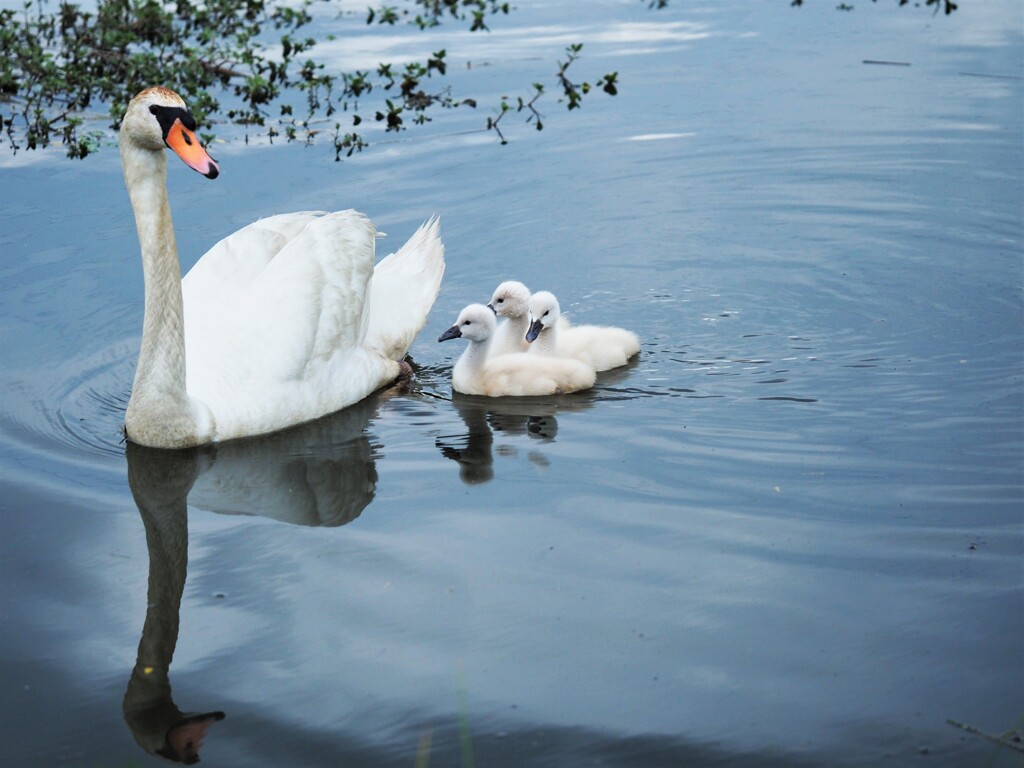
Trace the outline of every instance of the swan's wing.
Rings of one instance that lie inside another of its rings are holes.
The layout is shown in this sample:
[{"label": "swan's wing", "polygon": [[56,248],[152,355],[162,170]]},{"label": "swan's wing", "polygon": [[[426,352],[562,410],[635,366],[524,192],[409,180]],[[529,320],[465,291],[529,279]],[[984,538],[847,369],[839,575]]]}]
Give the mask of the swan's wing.
[{"label": "swan's wing", "polygon": [[439,232],[439,218],[433,217],[422,225],[398,251],[382,259],[374,270],[368,305],[365,345],[394,360],[402,360],[416,336],[425,324],[430,310],[438,294],[445,267],[444,248]]},{"label": "swan's wing", "polygon": [[252,223],[224,238],[207,251],[188,272],[182,281],[183,291],[205,304],[209,301],[217,301],[217,293],[225,289],[235,291],[247,286],[254,280],[287,243],[296,238],[311,221],[323,215],[323,212],[297,212],[268,217]]},{"label": "swan's wing", "polygon": [[[226,380],[262,379],[282,382],[303,378],[338,352],[360,345],[369,282],[373,271],[375,228],[365,216],[352,210],[308,217],[303,227],[274,254],[247,284],[201,282],[198,290],[186,291],[185,314],[188,388],[224,390]],[[225,268],[230,263],[225,256],[215,269]]]},{"label": "swan's wing", "polygon": [[313,220],[267,266],[254,283],[250,303],[252,310],[263,318],[261,324],[280,354],[287,354],[281,347],[296,347],[291,357],[304,357],[308,366],[324,362],[339,350],[360,346],[366,325],[367,297],[373,272],[376,231],[371,221],[363,214],[351,210],[332,213]]}]

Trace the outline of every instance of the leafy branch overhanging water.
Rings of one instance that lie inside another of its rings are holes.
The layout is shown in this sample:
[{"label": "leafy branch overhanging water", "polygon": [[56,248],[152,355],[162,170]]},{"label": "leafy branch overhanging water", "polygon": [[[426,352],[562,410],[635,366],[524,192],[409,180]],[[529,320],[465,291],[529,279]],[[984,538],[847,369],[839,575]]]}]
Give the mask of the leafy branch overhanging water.
[{"label": "leafy branch overhanging water", "polygon": [[[367,71],[332,72],[313,56],[318,41],[303,29],[313,20],[313,10],[339,5],[336,0],[172,0],[99,0],[94,12],[66,0],[25,0],[22,10],[0,9],[0,142],[13,152],[62,143],[69,158],[84,158],[98,149],[111,134],[96,120],[105,112],[115,130],[129,98],[147,85],[162,84],[182,94],[200,124],[209,127],[201,136],[207,143],[214,138],[213,125],[226,123],[243,126],[247,135],[312,143],[321,133],[330,136],[338,160],[368,145],[361,126],[375,124],[394,132],[429,121],[438,109],[475,108],[475,99],[457,97],[447,79],[447,51],[439,50],[424,59],[400,65],[384,62]],[[365,21],[372,25],[407,23],[423,30],[447,21],[463,24],[476,33],[487,31],[489,18],[510,13],[510,3],[497,0],[409,0],[402,5],[367,9]],[[566,47],[552,84],[569,110],[578,108],[586,95],[596,89],[614,96],[617,92],[617,73],[611,71],[593,82],[574,83],[567,72],[580,55],[582,44]],[[538,131],[544,127],[535,103],[545,92],[545,83],[532,83],[527,97],[504,98],[484,126],[506,142],[499,125],[507,113],[520,112]]]}]

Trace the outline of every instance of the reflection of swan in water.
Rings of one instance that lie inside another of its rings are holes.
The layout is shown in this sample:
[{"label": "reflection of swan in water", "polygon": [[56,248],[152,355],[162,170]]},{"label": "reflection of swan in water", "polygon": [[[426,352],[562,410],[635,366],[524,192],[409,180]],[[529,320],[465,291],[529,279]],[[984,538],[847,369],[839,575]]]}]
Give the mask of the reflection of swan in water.
[{"label": "reflection of swan in water", "polygon": [[187,764],[198,762],[203,740],[213,723],[224,718],[224,712],[184,713],[173,702],[168,674],[178,636],[180,604],[187,570],[187,495],[195,476],[197,457],[193,451],[154,451],[129,443],[127,447],[129,483],[145,527],[149,559],[148,604],[136,662],[123,701],[124,717],[136,741],[149,753]]},{"label": "reflection of swan in water", "polygon": [[227,514],[256,514],[295,524],[337,526],[355,519],[373,498],[377,478],[367,427],[380,400],[377,396],[344,411],[270,436],[186,450],[151,449],[129,442],[126,446],[129,485],[145,526],[150,565],[146,616],[136,662],[123,701],[123,715],[137,743],[151,754],[187,764],[198,762],[200,748],[212,724],[224,718],[224,712],[184,713],[172,700],[169,671],[179,632],[179,612],[186,577],[188,537],[187,504]]},{"label": "reflection of swan in water", "polygon": [[[460,480],[469,485],[487,482],[493,478],[493,457],[495,432],[506,436],[525,435],[536,440],[538,445],[554,441],[558,431],[557,413],[578,411],[592,406],[590,399],[567,399],[561,396],[557,401],[525,400],[518,398],[493,398],[470,396],[453,393],[452,402],[467,430],[462,433],[438,436],[434,443],[444,456],[460,464]],[[548,461],[540,450],[532,450],[529,455],[530,462],[546,467]],[[498,455],[514,454],[514,450],[500,445]]]},{"label": "reflection of swan in water", "polygon": [[190,506],[218,513],[256,515],[294,524],[314,526],[338,526],[354,520],[374,497],[377,478],[373,450],[366,430],[381,400],[395,390],[389,390],[322,419],[270,435],[201,448],[199,473],[189,498]]}]

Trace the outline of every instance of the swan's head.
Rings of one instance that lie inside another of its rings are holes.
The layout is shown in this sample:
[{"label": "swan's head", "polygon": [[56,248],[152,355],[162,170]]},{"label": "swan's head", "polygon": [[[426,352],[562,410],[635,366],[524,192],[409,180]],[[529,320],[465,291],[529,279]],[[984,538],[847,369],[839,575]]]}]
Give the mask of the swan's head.
[{"label": "swan's head", "polygon": [[554,326],[560,315],[560,308],[556,297],[548,291],[541,291],[532,295],[529,301],[530,324],[526,336],[527,342],[533,342],[544,329]]},{"label": "swan's head", "polygon": [[438,340],[440,342],[456,338],[465,338],[471,341],[482,342],[490,338],[496,327],[496,320],[494,314],[488,307],[481,304],[471,304],[461,311],[455,324],[441,335]]},{"label": "swan's head", "polygon": [[185,103],[178,94],[168,89],[157,86],[142,91],[131,100],[120,126],[120,141],[129,143],[138,148],[155,152],[163,151],[165,146],[171,149],[190,167],[209,178],[216,178],[219,173],[219,167],[201,144],[195,133],[197,126]]},{"label": "swan's head", "polygon": [[527,314],[530,295],[528,288],[522,283],[517,281],[505,281],[496,288],[488,306],[498,317],[522,317]]}]

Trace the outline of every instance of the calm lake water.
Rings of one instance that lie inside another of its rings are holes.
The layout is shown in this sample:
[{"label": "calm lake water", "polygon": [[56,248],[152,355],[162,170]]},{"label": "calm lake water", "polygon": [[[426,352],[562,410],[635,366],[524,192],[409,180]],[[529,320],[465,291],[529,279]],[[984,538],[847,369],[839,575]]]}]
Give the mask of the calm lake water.
[{"label": "calm lake water", "polygon": [[[399,245],[431,213],[440,214],[449,263],[441,295],[412,353],[420,372],[410,392],[386,393],[338,415],[277,436],[178,455],[123,446],[119,437],[142,327],[139,249],[115,149],[78,163],[22,154],[0,165],[2,404],[0,411],[2,749],[4,766],[151,766],[165,761],[148,753],[178,711],[226,713],[209,731],[201,761],[210,766],[1021,766],[1021,753],[982,737],[1024,730],[1024,78],[1020,2],[962,3],[952,18],[882,1],[841,13],[830,4],[676,2],[657,12],[638,0],[589,0],[581,19],[578,4],[524,0],[487,35],[378,29],[324,18],[343,38],[324,49],[347,67],[447,48],[457,84],[481,103],[336,165],[329,147],[215,145],[223,175],[212,183],[172,161],[170,187],[184,268],[221,236],[259,217],[287,210],[361,208]],[[574,321],[629,326],[644,339],[640,359],[577,396],[523,401],[452,397],[449,377],[461,343],[435,341],[466,303],[483,300],[506,277],[557,293]],[[572,115],[546,96],[544,132],[508,119],[509,146],[476,129],[501,94],[526,95],[529,83],[549,76],[565,44],[584,42],[577,79],[619,71],[620,96],[593,95]]]}]

